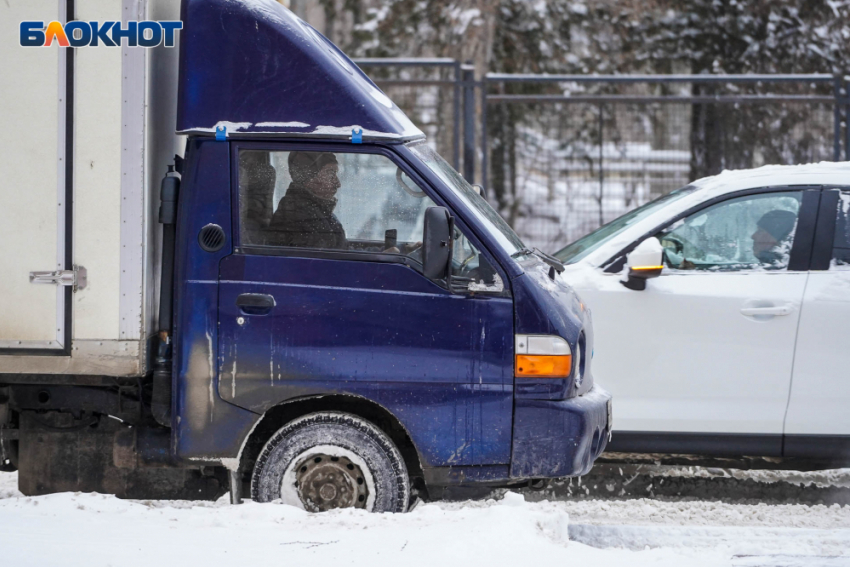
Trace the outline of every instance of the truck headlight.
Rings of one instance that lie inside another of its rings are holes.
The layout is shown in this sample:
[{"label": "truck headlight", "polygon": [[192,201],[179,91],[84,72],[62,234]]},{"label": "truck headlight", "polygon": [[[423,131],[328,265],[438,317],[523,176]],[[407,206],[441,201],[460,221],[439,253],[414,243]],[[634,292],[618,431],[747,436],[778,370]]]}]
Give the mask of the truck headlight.
[{"label": "truck headlight", "polygon": [[572,353],[569,343],[564,339],[558,336],[544,335],[515,335],[515,376],[519,378],[565,378],[570,375],[572,364]]}]

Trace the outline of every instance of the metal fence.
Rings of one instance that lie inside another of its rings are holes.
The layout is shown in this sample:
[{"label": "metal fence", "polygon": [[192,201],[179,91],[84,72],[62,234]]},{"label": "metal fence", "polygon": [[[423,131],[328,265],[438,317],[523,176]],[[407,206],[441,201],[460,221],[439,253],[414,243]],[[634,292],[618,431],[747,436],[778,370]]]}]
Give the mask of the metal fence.
[{"label": "metal fence", "polygon": [[[452,60],[433,60],[415,67],[406,60],[367,60],[359,63],[434,141],[436,148],[472,181],[484,184],[490,201],[528,244],[552,252],[633,208],[703,176],[715,174],[723,170],[839,159],[850,147],[844,123],[848,108],[846,80],[828,75],[751,75],[575,76],[490,74],[475,83],[468,68]],[[425,78],[409,75],[413,70],[433,73],[438,61],[442,76]],[[382,76],[368,67],[382,65]]]}]

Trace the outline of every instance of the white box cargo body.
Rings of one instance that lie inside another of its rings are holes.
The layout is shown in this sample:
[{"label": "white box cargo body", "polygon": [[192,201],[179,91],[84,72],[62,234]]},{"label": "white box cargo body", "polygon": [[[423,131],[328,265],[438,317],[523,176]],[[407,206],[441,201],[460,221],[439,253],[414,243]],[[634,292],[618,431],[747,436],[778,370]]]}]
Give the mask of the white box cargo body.
[{"label": "white box cargo body", "polygon": [[[23,20],[49,21],[179,20],[179,2],[172,0],[7,0],[0,3],[0,114],[6,135],[0,139],[0,173],[4,182],[0,194],[0,237],[4,243],[0,273],[0,373],[130,376],[147,372],[148,341],[155,332],[160,227],[157,223],[159,183],[175,153],[182,154],[183,140],[175,134],[179,48],[82,47],[77,49],[57,47],[21,48],[18,28]],[[63,272],[35,278],[64,280],[59,283],[32,283],[31,272]]]}]

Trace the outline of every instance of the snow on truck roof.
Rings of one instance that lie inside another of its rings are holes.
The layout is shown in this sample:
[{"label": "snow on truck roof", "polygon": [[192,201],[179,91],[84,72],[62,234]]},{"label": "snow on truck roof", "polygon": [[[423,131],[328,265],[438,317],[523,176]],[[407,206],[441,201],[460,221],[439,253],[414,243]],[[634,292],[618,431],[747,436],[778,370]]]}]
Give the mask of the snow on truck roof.
[{"label": "snow on truck roof", "polygon": [[353,130],[362,130],[362,138],[408,140],[425,136],[392,101],[341,51],[312,27],[275,0],[183,0],[178,106],[177,129],[180,133],[211,133],[224,126],[229,134],[266,134],[349,139]]}]

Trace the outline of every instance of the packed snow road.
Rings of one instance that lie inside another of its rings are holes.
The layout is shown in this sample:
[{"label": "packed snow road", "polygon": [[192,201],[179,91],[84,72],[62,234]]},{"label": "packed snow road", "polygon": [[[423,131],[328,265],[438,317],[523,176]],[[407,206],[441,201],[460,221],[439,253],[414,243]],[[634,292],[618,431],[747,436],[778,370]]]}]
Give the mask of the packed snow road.
[{"label": "packed snow road", "polygon": [[[611,495],[606,499],[591,497],[576,484],[573,497],[562,485],[547,491],[495,492],[492,498],[472,502],[420,503],[408,514],[371,514],[347,509],[312,515],[290,506],[275,504],[230,506],[226,502],[126,501],[99,494],[66,493],[39,497],[25,497],[16,490],[16,475],[3,472],[0,476],[0,551],[4,565],[120,566],[198,565],[231,560],[243,565],[335,561],[349,565],[428,566],[443,564],[493,565],[556,564],[607,566],[818,566],[823,567],[850,566],[850,505],[785,503],[768,504],[722,496],[657,496],[653,499]],[[850,469],[825,473],[736,473],[766,484],[780,482],[801,487],[845,489],[850,485]],[[703,469],[684,467],[664,472],[670,478],[718,476]]]},{"label": "packed snow road", "polygon": [[545,489],[527,492],[529,500],[569,500],[580,499],[683,498],[741,503],[800,504],[850,505],[850,469],[839,469],[806,472],[775,470],[749,470],[644,464],[625,464],[597,463],[587,475],[579,478],[553,481]]}]

